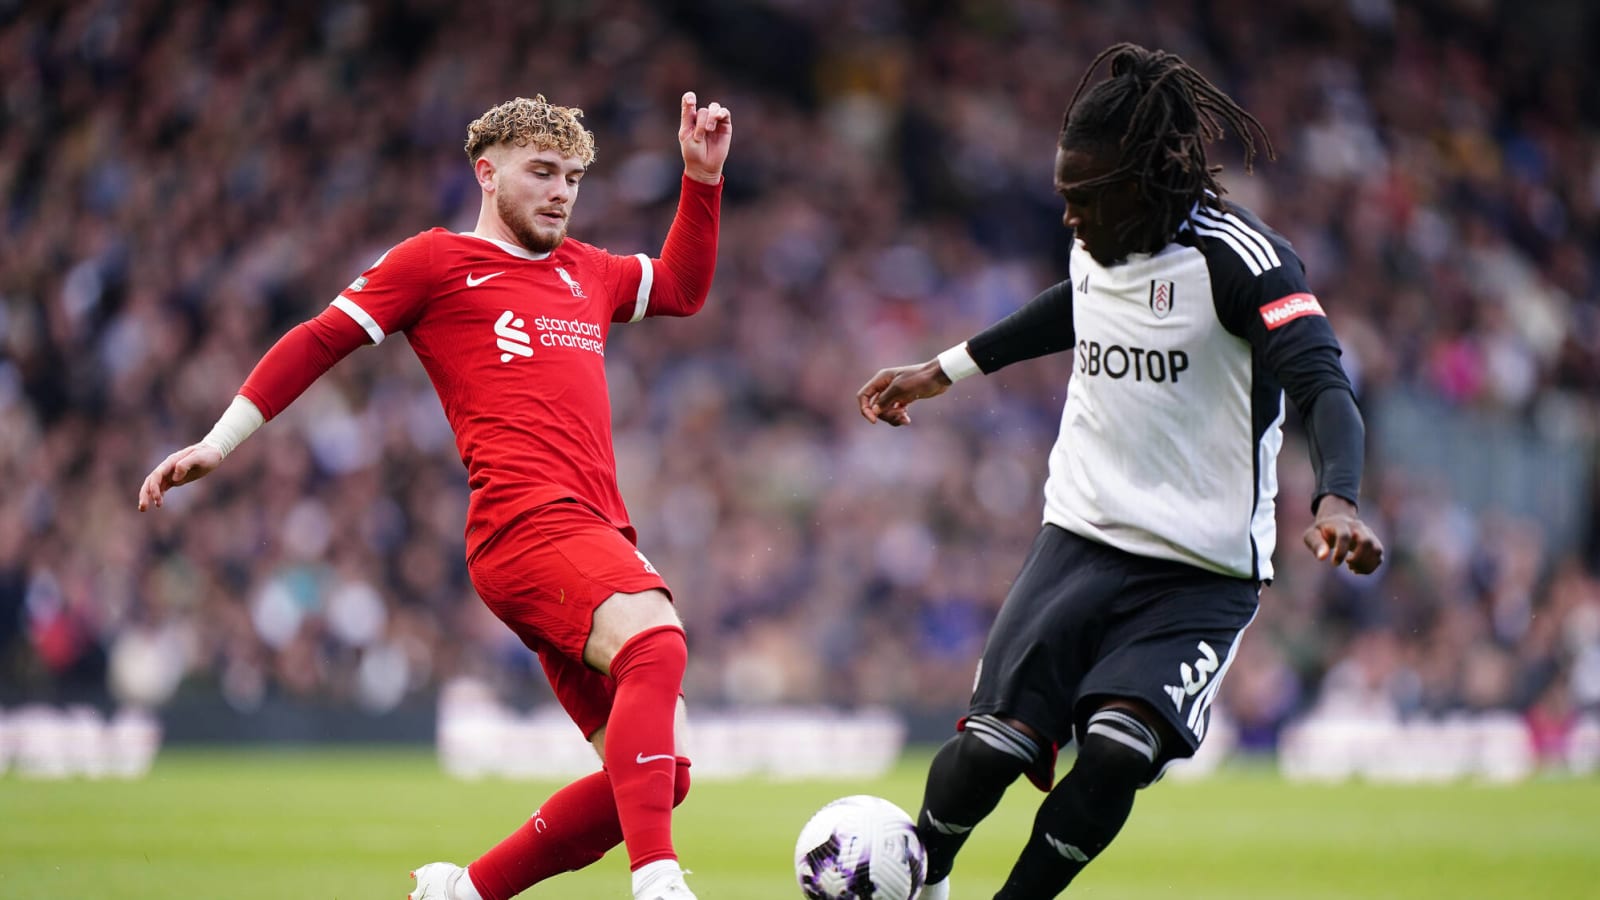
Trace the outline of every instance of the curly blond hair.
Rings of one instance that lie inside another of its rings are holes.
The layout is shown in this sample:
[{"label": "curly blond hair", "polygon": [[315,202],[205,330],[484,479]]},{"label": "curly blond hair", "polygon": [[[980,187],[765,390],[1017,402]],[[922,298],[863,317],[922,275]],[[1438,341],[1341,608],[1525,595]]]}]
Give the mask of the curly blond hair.
[{"label": "curly blond hair", "polygon": [[583,114],[582,109],[551,105],[541,93],[531,99],[519,97],[493,107],[470,124],[464,149],[474,164],[488,148],[503,143],[510,143],[520,147],[531,144],[540,149],[550,149],[562,155],[576,157],[587,167],[595,158],[594,136],[579,121]]}]

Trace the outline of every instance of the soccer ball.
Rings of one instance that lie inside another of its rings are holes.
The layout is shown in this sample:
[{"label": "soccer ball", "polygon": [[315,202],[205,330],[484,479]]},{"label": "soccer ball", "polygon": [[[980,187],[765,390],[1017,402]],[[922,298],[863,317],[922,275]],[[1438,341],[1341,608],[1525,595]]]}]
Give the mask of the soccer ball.
[{"label": "soccer ball", "polygon": [[796,876],[806,900],[915,900],[924,882],[927,864],[925,850],[907,813],[888,800],[868,795],[855,795],[832,801],[815,814],[800,832],[795,851]]}]

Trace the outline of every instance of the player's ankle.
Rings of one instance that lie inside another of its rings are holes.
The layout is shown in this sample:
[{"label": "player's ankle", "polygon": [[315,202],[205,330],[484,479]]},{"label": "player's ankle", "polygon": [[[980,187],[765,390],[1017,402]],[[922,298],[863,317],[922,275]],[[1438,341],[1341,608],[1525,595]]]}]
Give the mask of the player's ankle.
[{"label": "player's ankle", "polygon": [[449,900],[484,900],[471,878],[469,871],[470,867],[463,867],[449,887]]}]

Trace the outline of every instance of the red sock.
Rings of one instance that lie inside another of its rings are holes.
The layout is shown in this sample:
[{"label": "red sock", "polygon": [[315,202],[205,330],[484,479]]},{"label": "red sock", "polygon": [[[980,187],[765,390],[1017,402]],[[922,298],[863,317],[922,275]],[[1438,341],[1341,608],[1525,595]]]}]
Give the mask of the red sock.
[{"label": "red sock", "polygon": [[617,813],[632,869],[660,860],[676,859],[671,833],[675,769],[675,712],[688,657],[683,630],[673,626],[661,626],[636,634],[616,654],[610,667],[616,690],[605,737],[605,766],[610,777]]},{"label": "red sock", "polygon": [[[580,869],[596,861],[624,839],[616,810],[612,787],[608,774],[602,770],[568,785],[547,800],[526,823],[469,866],[469,876],[483,900],[508,900],[531,886],[560,873]],[[680,756],[676,760],[673,806],[681,803],[690,788],[689,759]]]}]

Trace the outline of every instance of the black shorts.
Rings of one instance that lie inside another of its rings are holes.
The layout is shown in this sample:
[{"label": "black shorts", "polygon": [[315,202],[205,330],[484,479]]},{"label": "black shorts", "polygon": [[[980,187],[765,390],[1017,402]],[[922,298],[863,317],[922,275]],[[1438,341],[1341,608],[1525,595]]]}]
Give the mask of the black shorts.
[{"label": "black shorts", "polygon": [[1084,734],[1088,718],[1106,698],[1138,698],[1160,713],[1183,742],[1180,746],[1163,746],[1159,765],[1194,754],[1206,734],[1210,709],[1243,632],[1258,608],[1260,584],[1256,581],[1217,574],[1181,563],[1136,556],[1047,524],[1040,532],[987,638],[968,715],[988,714],[1021,720],[1059,747]]}]

